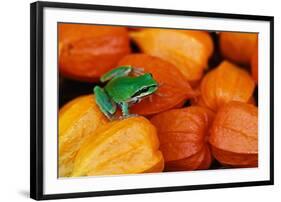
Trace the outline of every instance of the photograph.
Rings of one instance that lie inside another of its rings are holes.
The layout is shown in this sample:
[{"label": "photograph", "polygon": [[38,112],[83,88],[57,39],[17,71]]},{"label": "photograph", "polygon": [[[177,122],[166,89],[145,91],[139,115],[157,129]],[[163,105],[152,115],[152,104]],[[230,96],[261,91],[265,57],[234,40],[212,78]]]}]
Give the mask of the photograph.
[{"label": "photograph", "polygon": [[258,38],[258,33],[250,33],[215,31],[118,26],[68,23],[58,23],[59,111],[59,152],[59,177],[74,177],[104,175],[112,175],[220,169],[258,167]]}]

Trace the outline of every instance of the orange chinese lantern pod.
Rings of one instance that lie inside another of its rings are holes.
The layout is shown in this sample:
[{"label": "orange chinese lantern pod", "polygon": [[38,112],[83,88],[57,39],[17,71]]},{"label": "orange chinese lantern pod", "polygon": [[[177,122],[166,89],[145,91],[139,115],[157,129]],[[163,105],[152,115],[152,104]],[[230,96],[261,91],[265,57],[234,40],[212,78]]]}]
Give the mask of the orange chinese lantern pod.
[{"label": "orange chinese lantern pod", "polygon": [[251,70],[252,76],[256,82],[257,84],[258,82],[258,47],[256,47],[256,49],[252,57],[251,62]]},{"label": "orange chinese lantern pod", "polygon": [[119,174],[132,174],[152,172],[161,172],[164,167],[164,162],[162,153],[159,150],[159,142],[155,128],[146,118],[139,116],[113,121],[102,126],[84,141],[75,159],[74,168],[72,174],[73,177],[82,176],[108,175]]},{"label": "orange chinese lantern pod", "polygon": [[70,24],[59,24],[59,61],[60,73],[65,76],[77,80],[93,82],[99,80],[99,77],[112,68],[114,68],[119,60],[124,56],[130,52],[130,48],[128,31],[125,27],[109,26],[92,25]]},{"label": "orange chinese lantern pod", "polygon": [[160,149],[163,154],[165,162],[165,170],[170,171],[191,170],[202,169],[206,169],[210,167],[212,160],[207,139],[209,134],[209,128],[214,117],[214,113],[207,109],[202,107],[194,106],[190,107],[170,110],[156,115],[151,118],[152,124],[156,126],[159,139],[160,143]]},{"label": "orange chinese lantern pod", "polygon": [[255,86],[255,83],[250,75],[246,71],[231,63],[227,61],[223,61],[218,67],[212,70],[205,75],[201,83],[200,88],[201,95],[197,99],[197,104],[201,106],[206,106],[214,111],[218,110],[221,106],[230,101],[239,101],[247,103],[251,101]]},{"label": "orange chinese lantern pod", "polygon": [[144,53],[156,56],[168,61],[176,66],[186,79],[191,82],[197,82],[202,77],[204,69],[208,67],[208,58],[212,55],[213,51],[213,44],[212,40],[210,36],[207,32],[201,31],[183,30],[161,29],[142,29],[142,30],[135,32],[130,33],[130,35]]},{"label": "orange chinese lantern pod", "polygon": [[258,164],[258,111],[257,107],[253,105],[240,102],[232,101],[220,108],[213,122],[211,129],[211,134],[209,140],[212,147],[212,151],[213,155],[221,164],[236,167],[256,167]]},{"label": "orange chinese lantern pod", "polygon": [[130,65],[135,68],[143,69],[144,72],[151,73],[153,77],[159,85],[159,87],[157,91],[149,97],[145,98],[139,103],[135,104],[131,106],[130,111],[132,113],[144,115],[150,115],[165,111],[169,109],[181,107],[187,99],[195,96],[194,92],[188,83],[174,65],[157,57],[152,56],[144,54],[129,54],[119,61],[118,66],[126,65]]},{"label": "orange chinese lantern pod", "polygon": [[254,97],[251,97],[247,103],[250,104],[257,106],[257,103]]},{"label": "orange chinese lantern pod", "polygon": [[258,38],[258,34],[252,33],[227,32],[221,32],[219,36],[220,51],[225,58],[239,64],[245,65],[249,65],[251,61],[252,56],[254,53],[256,45]]},{"label": "orange chinese lantern pod", "polygon": [[96,103],[93,95],[88,95],[79,97],[71,101],[62,107],[59,112],[59,175],[61,177],[69,177],[73,169],[74,160],[77,153],[81,145],[85,138],[92,134],[97,128],[104,124],[108,122],[107,118],[100,111]]},{"label": "orange chinese lantern pod", "polygon": [[139,27],[135,27],[131,26],[127,28],[129,29],[127,30],[132,31],[139,31],[145,28]]}]

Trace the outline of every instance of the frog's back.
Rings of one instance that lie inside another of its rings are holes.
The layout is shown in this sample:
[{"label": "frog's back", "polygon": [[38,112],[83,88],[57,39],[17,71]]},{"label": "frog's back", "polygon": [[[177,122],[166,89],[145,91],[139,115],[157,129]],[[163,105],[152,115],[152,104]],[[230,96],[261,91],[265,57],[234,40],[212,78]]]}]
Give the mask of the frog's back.
[{"label": "frog's back", "polygon": [[129,77],[120,77],[110,80],[104,88],[107,93],[114,101],[118,103],[119,102],[126,101],[131,98],[131,94],[132,96],[135,92],[135,82],[133,77]]}]

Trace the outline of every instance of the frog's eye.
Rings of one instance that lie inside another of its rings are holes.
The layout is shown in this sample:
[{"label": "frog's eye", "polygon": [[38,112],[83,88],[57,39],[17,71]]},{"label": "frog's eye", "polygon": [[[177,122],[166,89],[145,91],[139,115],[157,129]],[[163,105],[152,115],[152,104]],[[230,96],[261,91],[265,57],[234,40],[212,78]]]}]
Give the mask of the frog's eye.
[{"label": "frog's eye", "polygon": [[133,96],[136,97],[134,96],[138,96],[148,91],[149,89],[149,87],[145,87],[135,93]]},{"label": "frog's eye", "polygon": [[144,87],[138,91],[133,95],[133,97],[137,97],[138,96],[143,95],[151,90],[155,89],[157,86],[158,85],[151,85],[153,86],[145,87]]}]

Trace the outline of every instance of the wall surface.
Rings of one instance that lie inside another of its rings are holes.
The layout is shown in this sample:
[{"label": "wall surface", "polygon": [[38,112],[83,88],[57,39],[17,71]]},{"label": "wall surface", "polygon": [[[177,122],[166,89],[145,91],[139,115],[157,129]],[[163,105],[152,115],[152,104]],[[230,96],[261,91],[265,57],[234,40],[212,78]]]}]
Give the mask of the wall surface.
[{"label": "wall surface", "polygon": [[[28,197],[29,193],[29,6],[30,0],[16,0],[12,1],[2,1],[0,9],[1,22],[0,41],[0,91],[1,95],[0,102],[0,126],[1,130],[0,139],[0,194],[0,201],[4,202],[9,201],[14,201],[18,202],[30,200]],[[114,5],[163,8],[189,10],[233,13],[267,15],[271,15],[275,16],[275,186],[267,186],[196,191],[136,195],[77,199],[72,199],[67,201],[96,201],[107,202],[112,201],[116,202],[135,201],[204,201],[225,201],[229,202],[246,201],[277,201],[281,194],[281,188],[280,184],[281,180],[280,172],[281,168],[280,155],[281,151],[280,147],[281,117],[281,92],[278,87],[281,86],[281,79],[277,77],[281,76],[281,61],[279,55],[281,51],[281,17],[280,6],[278,6],[278,1],[253,1],[237,0],[233,1],[217,0],[208,1],[198,0],[194,1],[182,0],[162,1],[164,0],[136,0],[132,1],[124,0],[109,0],[105,1],[101,0],[75,1],[78,3],[85,3]]]}]

